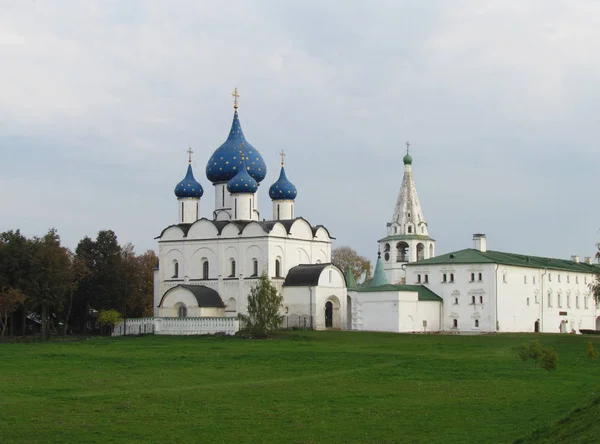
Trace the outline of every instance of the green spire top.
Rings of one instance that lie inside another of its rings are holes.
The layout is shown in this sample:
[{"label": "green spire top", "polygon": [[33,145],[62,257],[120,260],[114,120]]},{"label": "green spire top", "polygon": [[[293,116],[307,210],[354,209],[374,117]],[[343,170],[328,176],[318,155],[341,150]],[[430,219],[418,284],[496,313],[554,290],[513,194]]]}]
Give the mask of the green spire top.
[{"label": "green spire top", "polygon": [[378,252],[378,257],[373,277],[369,284],[369,287],[376,287],[386,285],[389,283],[386,277],[381,260],[381,254],[382,253]]},{"label": "green spire top", "polygon": [[403,159],[404,165],[412,165],[412,157],[409,152],[410,144],[410,142],[406,141],[407,152]]},{"label": "green spire top", "polygon": [[357,284],[352,272],[351,268],[349,265],[346,270],[345,275],[347,287],[348,290],[352,290],[357,288]]}]

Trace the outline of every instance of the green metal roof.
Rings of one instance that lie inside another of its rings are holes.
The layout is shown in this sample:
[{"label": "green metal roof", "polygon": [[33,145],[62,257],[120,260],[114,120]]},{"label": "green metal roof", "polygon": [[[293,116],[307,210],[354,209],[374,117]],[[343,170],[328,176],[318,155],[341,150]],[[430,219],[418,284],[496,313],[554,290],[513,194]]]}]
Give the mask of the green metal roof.
[{"label": "green metal roof", "polygon": [[418,292],[418,301],[442,301],[442,298],[440,297],[428,288],[422,285],[414,285],[392,284],[384,284],[386,285],[375,286],[363,285],[358,287],[355,291],[362,292],[372,292],[395,291],[405,291]]},{"label": "green metal roof", "polygon": [[426,235],[412,234],[408,234],[404,235],[393,235],[385,237],[379,240],[378,242],[390,241],[399,240],[416,240],[433,241],[435,240]]},{"label": "green metal roof", "polygon": [[356,288],[358,286],[354,277],[350,266],[348,266],[346,270],[345,275],[347,289],[351,290]]},{"label": "green metal roof", "polygon": [[595,273],[599,271],[597,264],[589,264],[561,259],[541,257],[487,250],[485,253],[475,249],[464,249],[416,262],[408,265],[411,266],[451,264],[480,264],[484,263],[536,268],[559,270],[586,273]]},{"label": "green metal roof", "polygon": [[384,271],[382,263],[380,257],[378,257],[373,277],[368,283],[369,287],[375,287],[384,285],[388,284],[388,281]]}]

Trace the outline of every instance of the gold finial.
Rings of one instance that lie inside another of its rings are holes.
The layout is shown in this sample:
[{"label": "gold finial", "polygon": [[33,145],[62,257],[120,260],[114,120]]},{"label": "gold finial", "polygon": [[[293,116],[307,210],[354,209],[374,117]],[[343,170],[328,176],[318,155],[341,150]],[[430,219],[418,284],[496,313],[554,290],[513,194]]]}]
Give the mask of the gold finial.
[{"label": "gold finial", "polygon": [[408,140],[406,143],[407,150],[407,154],[409,154],[410,143]]},{"label": "gold finial", "polygon": [[189,157],[188,158],[189,163],[191,164],[192,160],[192,156],[193,152],[190,146],[187,151]]},{"label": "gold finial", "polygon": [[282,149],[280,153],[281,159],[281,164],[283,168],[284,165],[285,157],[286,155],[284,151]]},{"label": "gold finial", "polygon": [[234,88],[232,95],[234,99],[234,109],[236,109],[238,108],[238,104],[239,94],[237,88]]}]

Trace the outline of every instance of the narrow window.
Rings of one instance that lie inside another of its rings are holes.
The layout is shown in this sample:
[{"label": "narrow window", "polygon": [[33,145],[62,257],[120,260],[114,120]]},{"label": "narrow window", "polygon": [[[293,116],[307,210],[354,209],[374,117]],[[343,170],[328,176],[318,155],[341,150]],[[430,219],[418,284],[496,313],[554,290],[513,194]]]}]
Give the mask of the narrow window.
[{"label": "narrow window", "polygon": [[209,279],[209,263],[208,261],[204,261],[203,264],[203,279],[205,280]]},{"label": "narrow window", "polygon": [[408,229],[408,233],[411,234],[412,232],[412,226],[409,226]]},{"label": "narrow window", "polygon": [[458,327],[458,323],[457,319],[453,319],[453,328],[457,328]]},{"label": "narrow window", "polygon": [[537,304],[539,303],[538,300],[538,296],[539,295],[535,294],[534,299],[535,299],[535,303]]},{"label": "narrow window", "polygon": [[251,221],[252,217],[252,198],[250,198],[249,201],[249,218]]},{"label": "narrow window", "polygon": [[275,277],[280,277],[280,263],[279,259],[276,259],[275,264]]},{"label": "narrow window", "polygon": [[225,203],[224,205],[225,193],[225,186],[222,186],[222,207],[224,207]]},{"label": "narrow window", "polygon": [[470,280],[471,282],[475,281],[475,273],[471,273],[470,276]]},{"label": "narrow window", "polygon": [[444,272],[442,279],[442,282],[447,282],[447,276]]},{"label": "narrow window", "polygon": [[474,296],[472,296],[472,305],[475,305],[476,303],[476,297]]},{"label": "narrow window", "polygon": [[551,273],[548,273],[548,281],[551,282],[552,280]]},{"label": "narrow window", "polygon": [[483,296],[480,296],[479,299],[480,304],[483,304]]},{"label": "narrow window", "polygon": [[237,198],[235,198],[234,201],[234,219],[237,219]]},{"label": "narrow window", "polygon": [[332,283],[332,272],[331,269],[328,273],[329,283]]},{"label": "narrow window", "polygon": [[524,284],[527,284],[527,276],[524,276]]},{"label": "narrow window", "polygon": [[454,282],[454,275],[452,272],[450,275],[450,282]]},{"label": "narrow window", "polygon": [[551,292],[548,292],[547,297],[547,305],[548,307],[552,307],[552,296]]},{"label": "narrow window", "polygon": [[586,297],[588,296],[584,297],[584,309],[588,309],[588,297]]},{"label": "narrow window", "polygon": [[258,276],[258,260],[255,259],[253,262],[253,276]]},{"label": "narrow window", "polygon": [[559,273],[557,279],[560,284],[561,281],[561,276]]},{"label": "narrow window", "polygon": [[566,299],[567,301],[567,308],[571,308],[570,296],[568,293],[566,297],[568,299]]},{"label": "narrow window", "polygon": [[479,320],[477,319],[475,319],[474,324],[477,329],[479,326]]},{"label": "narrow window", "polygon": [[173,262],[173,274],[172,278],[178,278],[179,274],[179,265],[177,261],[175,259]]},{"label": "narrow window", "polygon": [[507,283],[507,277],[506,273],[503,273],[503,283]]},{"label": "narrow window", "polygon": [[478,273],[478,281],[482,281],[482,273]]},{"label": "narrow window", "polygon": [[566,278],[567,279],[567,283],[570,283],[570,277],[568,274]]},{"label": "narrow window", "polygon": [[421,283],[421,276],[419,273],[417,276],[417,283]]},{"label": "narrow window", "polygon": [[235,260],[232,260],[231,263],[231,272],[230,277],[235,277],[236,273],[236,264]]},{"label": "narrow window", "polygon": [[186,306],[182,305],[181,304],[178,308],[178,317],[182,318],[187,317],[187,310]]},{"label": "narrow window", "polygon": [[580,304],[579,297],[580,296],[576,295],[576,300],[575,298],[576,304],[576,308],[578,309],[580,308]]},{"label": "narrow window", "polygon": [[181,205],[181,222],[184,222],[184,202],[182,202]]},{"label": "narrow window", "polygon": [[579,283],[578,276],[576,276],[575,279],[575,283],[578,284]]},{"label": "narrow window", "polygon": [[397,228],[395,225],[394,230],[394,234],[397,234]]},{"label": "narrow window", "polygon": [[277,204],[277,219],[279,220],[281,219],[280,214],[280,204]]},{"label": "narrow window", "polygon": [[559,292],[557,295],[557,305],[560,309],[562,306],[561,295]]},{"label": "narrow window", "polygon": [[533,275],[532,280],[533,285],[537,284],[536,283],[536,277],[534,276]]},{"label": "narrow window", "polygon": [[198,218],[199,212],[199,204],[197,201],[196,206],[196,219]]},{"label": "narrow window", "polygon": [[528,307],[530,304],[530,299],[529,296],[526,300],[526,303]]},{"label": "narrow window", "polygon": [[458,305],[459,303],[459,301],[458,297],[455,297],[454,302],[455,305]]},{"label": "narrow window", "polygon": [[428,283],[428,274],[425,274],[424,277],[424,283]]}]

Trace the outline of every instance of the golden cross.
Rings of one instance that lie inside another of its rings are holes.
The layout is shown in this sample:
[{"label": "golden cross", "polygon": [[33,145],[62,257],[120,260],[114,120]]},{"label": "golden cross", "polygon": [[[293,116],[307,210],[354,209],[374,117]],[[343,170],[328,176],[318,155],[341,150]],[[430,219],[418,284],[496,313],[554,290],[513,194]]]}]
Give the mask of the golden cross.
[{"label": "golden cross", "polygon": [[280,153],[281,159],[281,165],[284,166],[284,162],[286,154],[285,153],[282,149]]},{"label": "golden cross", "polygon": [[187,151],[187,152],[189,156],[189,163],[193,162],[192,161],[192,156],[193,152],[190,146]]},{"label": "golden cross", "polygon": [[234,88],[232,95],[234,99],[234,108],[236,109],[238,108],[238,104],[239,94],[237,88]]}]

